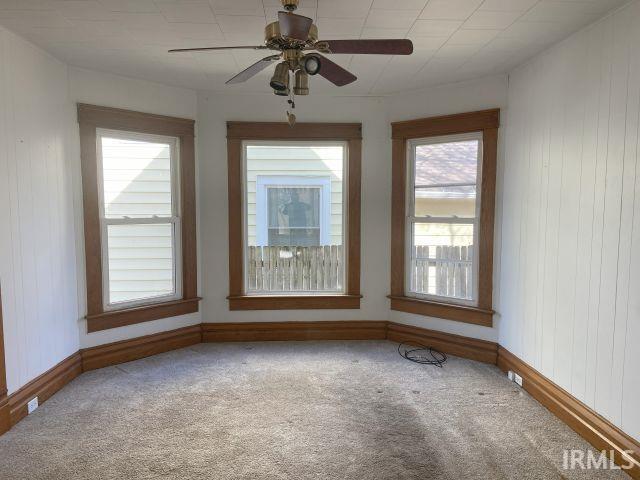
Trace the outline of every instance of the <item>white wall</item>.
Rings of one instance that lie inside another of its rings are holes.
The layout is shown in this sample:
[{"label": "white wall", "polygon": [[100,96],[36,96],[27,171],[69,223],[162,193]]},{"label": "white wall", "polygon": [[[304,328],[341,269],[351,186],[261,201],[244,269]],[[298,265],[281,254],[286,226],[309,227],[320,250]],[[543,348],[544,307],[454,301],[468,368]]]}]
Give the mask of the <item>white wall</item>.
[{"label": "white wall", "polygon": [[[390,121],[462,112],[476,109],[502,107],[506,104],[506,78],[500,76],[387,99],[382,98],[311,96],[297,99],[297,114],[299,121],[314,122],[361,122],[363,127],[362,188],[362,307],[358,310],[229,312],[226,297],[228,293],[228,250],[226,121],[284,121],[286,102],[275,96],[253,95],[217,95],[201,91],[198,96],[200,179],[200,223],[203,246],[202,261],[203,321],[208,322],[346,320],[387,320],[389,316],[389,304],[386,296],[389,292],[390,253],[391,145]],[[394,312],[392,316],[393,320],[491,340],[497,340],[497,330],[444,320],[434,319]],[[318,83],[324,79],[313,79]]]},{"label": "white wall", "polygon": [[2,289],[8,389],[10,394],[79,349],[77,323],[79,318],[76,283],[76,263],[72,184],[70,162],[72,155],[74,113],[68,95],[67,66],[0,26],[0,281]]},{"label": "white wall", "polygon": [[640,2],[636,1],[517,69],[510,78],[504,183],[500,310],[500,343],[635,438],[640,438],[640,350],[637,346],[640,333],[640,177],[638,170],[640,75]]},{"label": "white wall", "polygon": [[[78,68],[69,67],[69,86],[70,96],[75,108],[75,102],[86,103],[166,115],[195,119],[197,115],[197,104],[195,92],[190,90]],[[86,321],[82,320],[79,325],[80,347],[84,348],[179,328],[200,323],[202,314],[197,313],[87,334],[86,329]],[[75,191],[76,219],[79,234],[76,239],[78,253],[79,302],[82,315],[86,315],[86,297],[84,255],[84,243],[82,231],[82,193],[80,169],[78,128],[74,118],[74,134],[76,153],[73,160],[73,171],[76,187]]]}]

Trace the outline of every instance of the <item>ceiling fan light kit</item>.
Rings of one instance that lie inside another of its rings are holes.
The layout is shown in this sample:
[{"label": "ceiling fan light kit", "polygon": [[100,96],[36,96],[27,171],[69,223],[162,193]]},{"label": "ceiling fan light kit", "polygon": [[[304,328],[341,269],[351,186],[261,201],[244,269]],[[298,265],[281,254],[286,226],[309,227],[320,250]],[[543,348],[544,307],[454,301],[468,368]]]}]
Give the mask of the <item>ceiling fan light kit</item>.
[{"label": "ceiling fan light kit", "polygon": [[298,96],[304,96],[309,94],[309,74],[301,69],[296,71],[295,75],[294,94]]},{"label": "ceiling fan light kit", "polygon": [[[291,96],[290,75],[294,76],[293,95],[309,95],[309,77],[318,74],[339,87],[355,82],[357,77],[323,55],[332,54],[368,54],[391,55],[410,55],[413,51],[412,40],[402,39],[319,40],[318,29],[311,18],[292,13],[298,8],[299,0],[281,0],[284,11],[278,12],[278,21],[270,23],[265,27],[265,45],[252,46],[208,47],[175,49],[168,52],[184,52],[226,50],[235,49],[271,50],[280,52],[261,59],[226,82],[226,84],[235,84],[245,82],[279,60],[269,84],[277,96]],[[289,104],[294,108],[295,103],[289,98]]]},{"label": "ceiling fan light kit", "polygon": [[300,63],[302,69],[309,75],[315,75],[319,73],[321,66],[322,62],[318,56],[312,54],[308,54],[303,57]]},{"label": "ceiling fan light kit", "polygon": [[274,72],[270,82],[270,86],[276,91],[287,91],[289,88],[289,67],[286,62],[282,62],[277,65]]},{"label": "ceiling fan light kit", "polygon": [[297,8],[299,4],[299,0],[282,0],[282,4],[284,9],[287,11],[295,11]]}]

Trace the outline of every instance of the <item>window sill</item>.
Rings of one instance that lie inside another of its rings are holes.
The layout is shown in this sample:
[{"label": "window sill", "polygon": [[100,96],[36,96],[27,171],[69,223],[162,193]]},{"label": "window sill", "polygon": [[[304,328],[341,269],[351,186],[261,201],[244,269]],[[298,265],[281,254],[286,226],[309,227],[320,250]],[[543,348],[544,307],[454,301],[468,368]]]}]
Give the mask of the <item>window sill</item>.
[{"label": "window sill", "polygon": [[199,306],[200,296],[195,298],[178,300],[156,304],[140,306],[118,310],[105,312],[93,315],[87,315],[87,319],[88,333],[100,331],[144,322],[193,313],[198,311]]},{"label": "window sill", "polygon": [[241,310],[296,310],[319,309],[359,309],[362,295],[341,295],[336,295],[281,296],[261,295],[228,296],[230,311]]},{"label": "window sill", "polygon": [[493,317],[494,311],[475,307],[443,303],[418,299],[404,296],[395,296],[389,295],[391,302],[391,310],[439,318],[473,324],[490,327],[493,327]]}]

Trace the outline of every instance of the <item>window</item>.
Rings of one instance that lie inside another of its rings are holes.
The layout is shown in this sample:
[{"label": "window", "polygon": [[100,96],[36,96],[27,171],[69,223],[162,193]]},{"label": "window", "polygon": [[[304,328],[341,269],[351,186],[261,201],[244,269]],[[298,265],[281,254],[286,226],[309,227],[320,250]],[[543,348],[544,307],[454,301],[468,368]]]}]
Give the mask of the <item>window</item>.
[{"label": "window", "polygon": [[[332,177],[328,176],[307,176],[305,170],[300,171],[306,175],[273,176],[256,174],[257,193],[256,200],[257,245],[264,246],[283,245],[295,245],[310,246],[330,243],[331,205],[332,207],[331,188]],[[342,182],[342,171],[340,171],[340,177],[337,181]],[[261,147],[250,147],[249,151]],[[337,205],[342,215],[341,205]]]},{"label": "window", "polygon": [[393,125],[394,150],[393,187],[393,214],[391,309],[485,325],[492,325],[492,261],[496,154],[499,110],[489,111],[397,123]]},{"label": "window", "polygon": [[104,310],[178,299],[181,295],[180,274],[181,270],[180,247],[180,218],[177,138],[98,129],[97,134],[98,172],[101,177],[99,192],[101,199],[101,238],[103,263],[109,267],[103,269],[104,301]]},{"label": "window", "polygon": [[267,245],[288,246],[300,246],[307,247],[321,245],[321,232],[326,238],[326,225],[321,230],[321,192],[318,187],[308,186],[290,186],[279,185],[268,187],[265,203],[266,207]]},{"label": "window", "polygon": [[93,331],[197,311],[195,264],[195,238],[193,132],[192,121],[79,104],[78,111],[81,134],[87,276],[88,330]]},{"label": "window", "polygon": [[482,153],[482,133],[465,134],[413,140],[409,142],[407,155],[411,189],[408,189],[406,250],[411,253],[407,257],[407,294],[416,297],[473,305],[477,304],[476,286],[477,276],[477,256],[476,252],[477,214],[476,210],[477,172]]},{"label": "window", "polygon": [[347,192],[359,192],[360,146],[360,125],[347,125],[324,132],[322,124],[301,124],[292,129],[281,124],[257,124],[230,122],[228,128],[230,187],[230,309],[332,308],[359,308],[359,195],[348,196]]}]

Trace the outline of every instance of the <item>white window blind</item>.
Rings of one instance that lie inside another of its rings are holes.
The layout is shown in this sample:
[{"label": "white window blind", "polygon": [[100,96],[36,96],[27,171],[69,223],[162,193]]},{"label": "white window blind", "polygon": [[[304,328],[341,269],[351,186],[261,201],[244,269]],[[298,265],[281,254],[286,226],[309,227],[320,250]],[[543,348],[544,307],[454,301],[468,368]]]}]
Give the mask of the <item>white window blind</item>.
[{"label": "white window blind", "polygon": [[103,260],[103,278],[105,310],[172,300],[181,297],[180,232],[180,218],[178,182],[178,143],[177,138],[115,131],[99,130],[97,138],[101,208],[100,212]]}]

